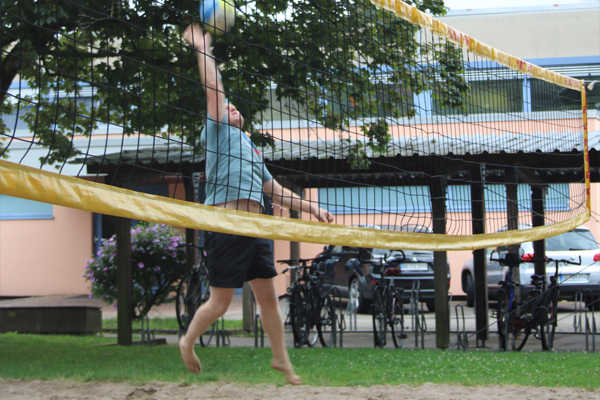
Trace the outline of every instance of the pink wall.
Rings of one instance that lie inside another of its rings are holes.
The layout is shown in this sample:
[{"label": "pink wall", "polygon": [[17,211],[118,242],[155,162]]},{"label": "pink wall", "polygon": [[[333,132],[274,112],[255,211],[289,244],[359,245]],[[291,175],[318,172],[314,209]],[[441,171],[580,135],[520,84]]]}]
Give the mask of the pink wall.
[{"label": "pink wall", "polygon": [[92,253],[92,213],[53,205],[54,219],[42,220],[0,220],[0,296],[31,296],[65,294],[81,295],[89,293],[88,284],[83,278],[85,263]]}]

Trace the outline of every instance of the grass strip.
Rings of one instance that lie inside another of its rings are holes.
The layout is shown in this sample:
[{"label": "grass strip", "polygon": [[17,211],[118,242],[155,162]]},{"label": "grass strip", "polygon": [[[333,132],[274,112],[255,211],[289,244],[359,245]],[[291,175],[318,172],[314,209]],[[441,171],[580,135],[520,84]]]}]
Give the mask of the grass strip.
[{"label": "grass strip", "polygon": [[[306,384],[316,386],[420,385],[426,383],[472,385],[485,386],[489,385],[558,386],[595,389],[600,387],[600,373],[598,367],[598,355],[579,352],[559,352],[499,353],[487,351],[399,350],[387,349],[342,349],[341,348],[289,349],[292,362]],[[169,345],[157,346],[115,346],[116,339],[96,336],[29,335],[9,333],[0,335],[0,377],[28,380],[42,380],[65,379],[80,381],[129,381],[140,384],[152,381],[187,383],[199,383],[215,381],[249,384],[284,384],[283,377],[268,366],[272,354],[268,348],[198,348],[197,352],[203,363],[204,372],[197,376],[188,372],[181,362],[178,347]]]}]

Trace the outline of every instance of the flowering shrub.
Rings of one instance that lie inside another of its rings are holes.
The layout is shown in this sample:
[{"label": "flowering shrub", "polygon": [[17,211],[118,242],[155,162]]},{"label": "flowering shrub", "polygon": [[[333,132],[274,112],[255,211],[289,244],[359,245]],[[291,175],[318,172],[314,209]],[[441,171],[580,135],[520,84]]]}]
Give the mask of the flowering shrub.
[{"label": "flowering shrub", "polygon": [[[133,301],[135,318],[140,318],[146,315],[153,306],[173,301],[176,288],[174,284],[182,278],[185,272],[186,257],[185,242],[180,232],[172,227],[162,224],[155,224],[141,223],[131,230],[132,253]],[[94,258],[87,261],[85,278],[91,283],[92,296],[103,300],[108,303],[116,302],[117,296],[116,234],[108,239],[101,239],[101,246]]]}]

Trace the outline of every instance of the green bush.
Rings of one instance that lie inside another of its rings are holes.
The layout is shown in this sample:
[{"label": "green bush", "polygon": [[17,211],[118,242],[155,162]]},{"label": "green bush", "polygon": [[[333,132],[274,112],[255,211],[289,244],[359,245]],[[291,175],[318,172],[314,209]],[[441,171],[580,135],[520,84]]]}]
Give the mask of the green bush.
[{"label": "green bush", "polygon": [[[133,290],[134,318],[143,318],[153,306],[173,301],[176,288],[175,283],[181,279],[185,272],[186,255],[185,240],[179,231],[169,226],[162,224],[155,224],[142,223],[131,229],[131,247]],[[92,296],[101,299],[110,304],[116,301],[117,295],[116,234],[108,239],[101,239],[101,246],[94,258],[87,261],[85,278],[91,283]]]}]

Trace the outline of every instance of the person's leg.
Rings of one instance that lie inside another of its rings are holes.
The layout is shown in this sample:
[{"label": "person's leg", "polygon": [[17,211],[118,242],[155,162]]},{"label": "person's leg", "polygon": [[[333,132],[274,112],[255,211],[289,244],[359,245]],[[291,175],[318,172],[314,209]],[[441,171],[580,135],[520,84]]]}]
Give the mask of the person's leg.
[{"label": "person's leg", "polygon": [[210,299],[200,307],[196,312],[185,335],[182,336],[179,341],[179,346],[183,362],[189,371],[199,374],[202,370],[201,364],[194,351],[194,343],[216,320],[225,314],[233,298],[235,289],[214,287],[210,286]]},{"label": "person's leg", "polygon": [[284,373],[287,380],[290,384],[299,385],[302,383],[300,377],[294,373],[285,344],[284,337],[283,321],[280,312],[278,299],[276,291],[274,279],[255,279],[249,282],[251,286],[260,309],[260,313],[262,325],[269,338],[273,354],[273,358],[270,365],[275,369]]}]

